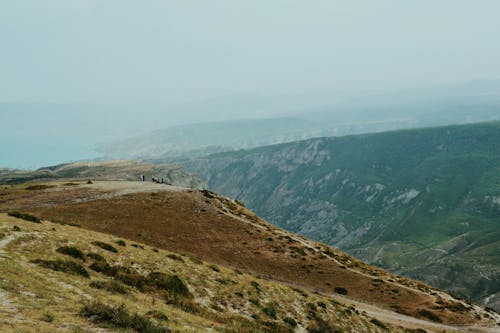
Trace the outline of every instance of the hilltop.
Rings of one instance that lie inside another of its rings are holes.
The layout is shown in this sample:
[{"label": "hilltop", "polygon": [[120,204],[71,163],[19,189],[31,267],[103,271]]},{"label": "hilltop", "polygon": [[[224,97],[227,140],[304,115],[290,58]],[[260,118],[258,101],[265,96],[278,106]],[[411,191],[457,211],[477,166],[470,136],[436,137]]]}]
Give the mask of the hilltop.
[{"label": "hilltop", "polygon": [[[46,318],[47,327],[58,325],[75,325],[84,330],[94,326],[77,314],[81,299],[98,299],[102,302],[117,305],[123,302],[128,310],[142,314],[158,310],[174,320],[166,323],[169,329],[200,331],[210,327],[217,331],[302,331],[328,324],[333,331],[358,332],[417,332],[417,328],[432,331],[494,331],[500,316],[418,282],[391,274],[368,265],[338,250],[290,233],[269,224],[235,201],[206,190],[197,190],[152,183],[117,181],[74,182],[70,185],[62,181],[3,186],[0,191],[0,211],[19,211],[18,217],[33,216],[43,219],[42,223],[27,222],[1,215],[4,251],[8,251],[4,257],[4,267],[11,267],[1,289],[12,313],[23,308],[24,318],[6,320],[14,332],[16,327],[34,327],[33,318]],[[93,265],[94,259],[87,258],[86,262],[71,259],[89,272],[90,277],[76,277],[60,272],[52,272],[41,266],[54,267],[40,260],[68,259],[67,255],[57,252],[62,245],[75,247],[84,253],[97,252],[112,266],[124,266],[114,269]],[[166,275],[165,279],[175,274],[187,287],[191,302],[175,301],[165,303],[163,294],[150,275],[157,271]],[[132,296],[111,296],[105,291],[95,291],[86,284],[108,286],[109,276],[121,283]],[[142,290],[129,280],[131,274],[139,274],[146,289]],[[112,245],[118,252],[99,249],[96,241]],[[44,306],[36,306],[33,299],[42,298]],[[299,324],[296,328],[290,327],[290,318]],[[54,303],[59,296],[68,302],[60,302]],[[56,294],[62,287],[68,293]],[[41,280],[34,283],[33,276]]]},{"label": "hilltop", "polygon": [[342,249],[366,261],[394,272],[417,279],[496,309],[500,310],[499,220],[500,212],[500,122],[396,131],[374,134],[314,139],[214,155],[183,163],[187,168],[200,174],[213,190],[237,199],[275,225]]},{"label": "hilltop", "polygon": [[141,175],[145,176],[146,180],[150,180],[153,176],[159,179],[163,178],[165,182],[171,185],[193,188],[205,188],[206,184],[197,175],[187,172],[181,167],[169,164],[149,164],[138,161],[126,160],[115,160],[111,161],[91,162],[77,162],[45,167],[32,171],[5,169],[0,169],[0,184],[18,184],[38,180],[84,179],[89,180],[95,179],[100,180],[138,180]]}]

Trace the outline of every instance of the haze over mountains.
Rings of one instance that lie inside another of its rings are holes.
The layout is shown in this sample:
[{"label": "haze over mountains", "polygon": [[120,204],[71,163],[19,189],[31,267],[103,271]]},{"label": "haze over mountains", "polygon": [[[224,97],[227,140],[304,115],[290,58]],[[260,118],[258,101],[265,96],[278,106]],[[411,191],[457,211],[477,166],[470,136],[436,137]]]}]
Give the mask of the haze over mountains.
[{"label": "haze over mountains", "polygon": [[[251,115],[255,112],[265,113],[274,108],[273,112],[287,117],[261,119],[257,118],[176,126],[102,146],[97,150],[109,158],[128,158],[161,159],[169,161],[223,151],[260,146],[323,136],[334,136],[383,131],[404,128],[409,128],[488,121],[500,119],[500,81],[485,81],[447,86],[435,87],[390,94],[382,94],[345,98],[332,104],[323,95],[324,103],[319,97],[316,101],[309,100],[307,96],[285,96],[263,99],[258,96],[244,98],[224,99],[215,104],[197,105],[198,110],[203,110],[209,114],[236,111]],[[308,99],[310,104],[306,107],[302,106]]]}]

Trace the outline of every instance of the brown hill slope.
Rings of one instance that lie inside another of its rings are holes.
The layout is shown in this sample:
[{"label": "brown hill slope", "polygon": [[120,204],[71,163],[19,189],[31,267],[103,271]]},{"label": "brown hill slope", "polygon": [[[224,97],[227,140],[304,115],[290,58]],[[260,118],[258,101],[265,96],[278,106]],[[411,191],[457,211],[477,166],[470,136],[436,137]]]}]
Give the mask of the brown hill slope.
[{"label": "brown hill slope", "polygon": [[[415,281],[395,276],[367,265],[339,251],[286,232],[273,226],[262,220],[236,202],[207,191],[198,191],[148,183],[132,182],[96,182],[92,184],[66,185],[59,183],[51,184],[51,188],[30,185],[8,186],[0,190],[0,211],[17,210],[29,212],[45,219],[79,225],[84,228],[103,232],[172,251],[197,256],[205,260],[246,271],[270,280],[276,280],[311,291],[333,296],[345,302],[352,298],[362,310],[379,315],[388,321],[407,325],[414,321],[405,315],[431,321],[435,324],[418,322],[419,327],[453,329],[450,325],[442,328],[441,324],[482,326],[494,326],[498,316]],[[459,327],[466,331],[466,326]]]}]

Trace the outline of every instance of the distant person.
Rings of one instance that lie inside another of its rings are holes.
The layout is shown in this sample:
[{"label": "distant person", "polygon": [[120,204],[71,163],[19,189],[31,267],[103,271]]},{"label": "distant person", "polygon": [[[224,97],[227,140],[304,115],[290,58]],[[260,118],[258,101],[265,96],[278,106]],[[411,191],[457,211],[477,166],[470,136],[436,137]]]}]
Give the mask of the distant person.
[{"label": "distant person", "polygon": [[161,184],[165,183],[164,182],[164,178],[161,178]]},{"label": "distant person", "polygon": [[145,180],[145,175],[141,175],[141,181],[144,182]]}]

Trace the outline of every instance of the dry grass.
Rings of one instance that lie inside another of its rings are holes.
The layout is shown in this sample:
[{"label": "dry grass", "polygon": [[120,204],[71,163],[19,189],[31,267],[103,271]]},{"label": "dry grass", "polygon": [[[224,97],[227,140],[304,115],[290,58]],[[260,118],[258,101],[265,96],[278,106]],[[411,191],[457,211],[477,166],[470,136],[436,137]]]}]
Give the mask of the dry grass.
[{"label": "dry grass", "polygon": [[[169,318],[159,326],[166,326],[174,332],[204,332],[209,328],[216,332],[291,332],[294,323],[303,328],[314,324],[307,316],[307,304],[311,302],[324,304],[325,308],[318,307],[318,316],[335,322],[347,332],[382,332],[369,322],[370,318],[353,313],[348,315],[344,306],[332,304],[329,298],[317,294],[299,293],[287,286],[261,279],[218,265],[218,272],[212,269],[213,264],[205,262],[194,262],[187,257],[163,250],[156,252],[130,247],[121,248],[118,253],[112,253],[91,244],[96,241],[112,244],[118,239],[112,236],[69,226],[63,226],[46,221],[40,224],[34,224],[0,214],[0,228],[6,237],[13,237],[3,250],[5,254],[0,259],[2,275],[0,282],[0,301],[10,307],[0,306],[0,323],[3,332],[85,332],[108,331],[110,328],[98,328],[105,323],[92,322],[79,314],[83,303],[97,301],[116,310],[122,304],[131,318],[136,315],[142,318],[150,318],[155,325],[161,320],[151,316]],[[87,257],[86,263],[56,250],[64,246],[78,249],[84,253],[95,253],[111,264],[130,268],[146,278],[154,288],[142,290],[126,287],[123,294],[119,281],[108,278],[103,274],[87,268],[95,262],[103,262]],[[85,267],[90,273],[90,278],[44,268],[31,262],[41,258],[57,261],[70,261]],[[18,225],[22,231],[17,233],[11,230],[13,225]],[[261,305],[256,305],[249,300],[253,298],[258,299]],[[178,300],[171,299],[174,294],[179,295]],[[172,255],[178,256],[172,261]]]}]

